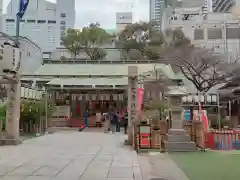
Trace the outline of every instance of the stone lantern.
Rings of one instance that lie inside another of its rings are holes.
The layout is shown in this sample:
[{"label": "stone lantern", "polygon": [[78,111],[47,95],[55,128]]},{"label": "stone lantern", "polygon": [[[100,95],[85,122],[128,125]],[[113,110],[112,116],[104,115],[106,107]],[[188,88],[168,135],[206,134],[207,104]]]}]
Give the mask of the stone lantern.
[{"label": "stone lantern", "polygon": [[167,95],[169,104],[169,108],[170,116],[171,127],[168,131],[168,133],[166,137],[166,141],[164,141],[165,149],[167,151],[195,151],[196,149],[196,145],[195,143],[191,141],[191,137],[186,133],[183,127],[183,118],[182,113],[183,115],[183,109],[181,106],[182,97],[185,93],[184,89],[180,87],[173,87],[175,88],[170,88],[170,90]]}]

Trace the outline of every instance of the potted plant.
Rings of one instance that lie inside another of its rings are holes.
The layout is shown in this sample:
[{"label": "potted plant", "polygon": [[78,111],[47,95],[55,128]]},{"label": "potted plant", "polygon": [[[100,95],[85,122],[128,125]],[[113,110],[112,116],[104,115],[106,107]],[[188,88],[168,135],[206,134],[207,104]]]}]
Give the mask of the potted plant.
[{"label": "potted plant", "polygon": [[2,130],[5,130],[6,118],[6,105],[5,104],[1,104],[0,107],[0,121],[2,121]]}]

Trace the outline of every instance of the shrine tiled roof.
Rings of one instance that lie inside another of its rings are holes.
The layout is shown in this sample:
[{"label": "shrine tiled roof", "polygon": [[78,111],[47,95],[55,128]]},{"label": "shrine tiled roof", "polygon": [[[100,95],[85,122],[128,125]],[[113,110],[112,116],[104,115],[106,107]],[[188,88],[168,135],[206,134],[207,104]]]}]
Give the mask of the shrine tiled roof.
[{"label": "shrine tiled roof", "polygon": [[61,77],[62,76],[100,76],[105,77],[110,76],[108,77],[115,76],[128,76],[128,66],[137,66],[138,68],[138,74],[147,74],[153,72],[154,70],[161,71],[167,78],[172,79],[182,79],[176,75],[172,69],[170,65],[150,63],[148,64],[95,64],[45,64],[40,67],[33,75],[36,76],[57,76]]},{"label": "shrine tiled roof", "polygon": [[124,86],[128,84],[128,80],[125,76],[124,78],[113,78],[115,79],[107,78],[56,78],[46,84],[51,85],[68,85],[66,86],[73,85],[77,86],[81,85],[84,85],[89,86],[87,85],[94,86],[110,86],[108,85],[117,86]]}]

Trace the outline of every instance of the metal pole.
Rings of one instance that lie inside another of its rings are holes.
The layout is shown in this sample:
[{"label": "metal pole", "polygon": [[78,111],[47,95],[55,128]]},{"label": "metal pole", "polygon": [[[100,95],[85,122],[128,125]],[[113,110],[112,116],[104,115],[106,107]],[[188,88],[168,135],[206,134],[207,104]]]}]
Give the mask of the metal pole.
[{"label": "metal pole", "polygon": [[228,112],[229,120],[231,120],[231,110],[232,112],[231,104],[231,100],[229,100],[228,103]]},{"label": "metal pole", "polygon": [[[16,40],[18,47],[19,45],[19,41],[20,27],[20,21],[21,19],[19,14],[17,12],[16,19]],[[19,0],[19,8],[18,6],[19,11],[18,12],[22,11],[21,10],[21,5],[20,4],[21,4],[20,0]]]},{"label": "metal pole", "polygon": [[217,100],[218,114],[218,119],[217,117],[218,121],[218,128],[221,129],[221,122],[220,109],[220,102],[219,98],[220,100],[219,94],[218,92],[217,96]]},{"label": "metal pole", "polygon": [[48,100],[47,94],[45,91],[45,133],[47,133],[48,125],[48,101],[47,98]]}]

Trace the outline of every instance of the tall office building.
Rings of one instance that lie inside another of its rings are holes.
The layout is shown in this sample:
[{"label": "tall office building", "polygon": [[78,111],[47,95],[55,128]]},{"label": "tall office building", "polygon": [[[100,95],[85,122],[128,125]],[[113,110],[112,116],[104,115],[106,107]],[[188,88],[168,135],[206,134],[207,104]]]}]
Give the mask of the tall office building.
[{"label": "tall office building", "polygon": [[[42,51],[50,51],[55,49],[61,46],[61,37],[68,28],[74,28],[75,20],[75,0],[57,0],[55,4],[46,0],[30,0],[28,8],[20,24],[20,36],[24,36],[28,38],[37,44],[41,47]],[[16,14],[18,11],[18,5],[19,1],[15,0],[11,0],[7,7],[7,12],[2,17],[2,26],[1,30],[7,34],[12,36],[16,35]]]},{"label": "tall office building", "polygon": [[213,10],[215,12],[228,12],[235,4],[238,0],[212,0]]},{"label": "tall office building", "polygon": [[212,0],[172,0],[170,1],[166,1],[166,7],[171,6],[173,8],[182,8],[180,9],[189,8],[187,9],[192,8],[201,8],[201,10],[203,14],[207,14],[208,12],[212,12]]},{"label": "tall office building", "polygon": [[122,31],[126,26],[133,23],[133,13],[131,12],[117,12],[116,15],[116,33],[118,33]]},{"label": "tall office building", "polygon": [[149,17],[150,17],[150,21],[155,21],[153,22],[157,23],[157,25],[160,29],[161,28],[162,20],[163,13],[165,6],[165,0],[150,0],[150,12],[149,10],[150,14]]}]

